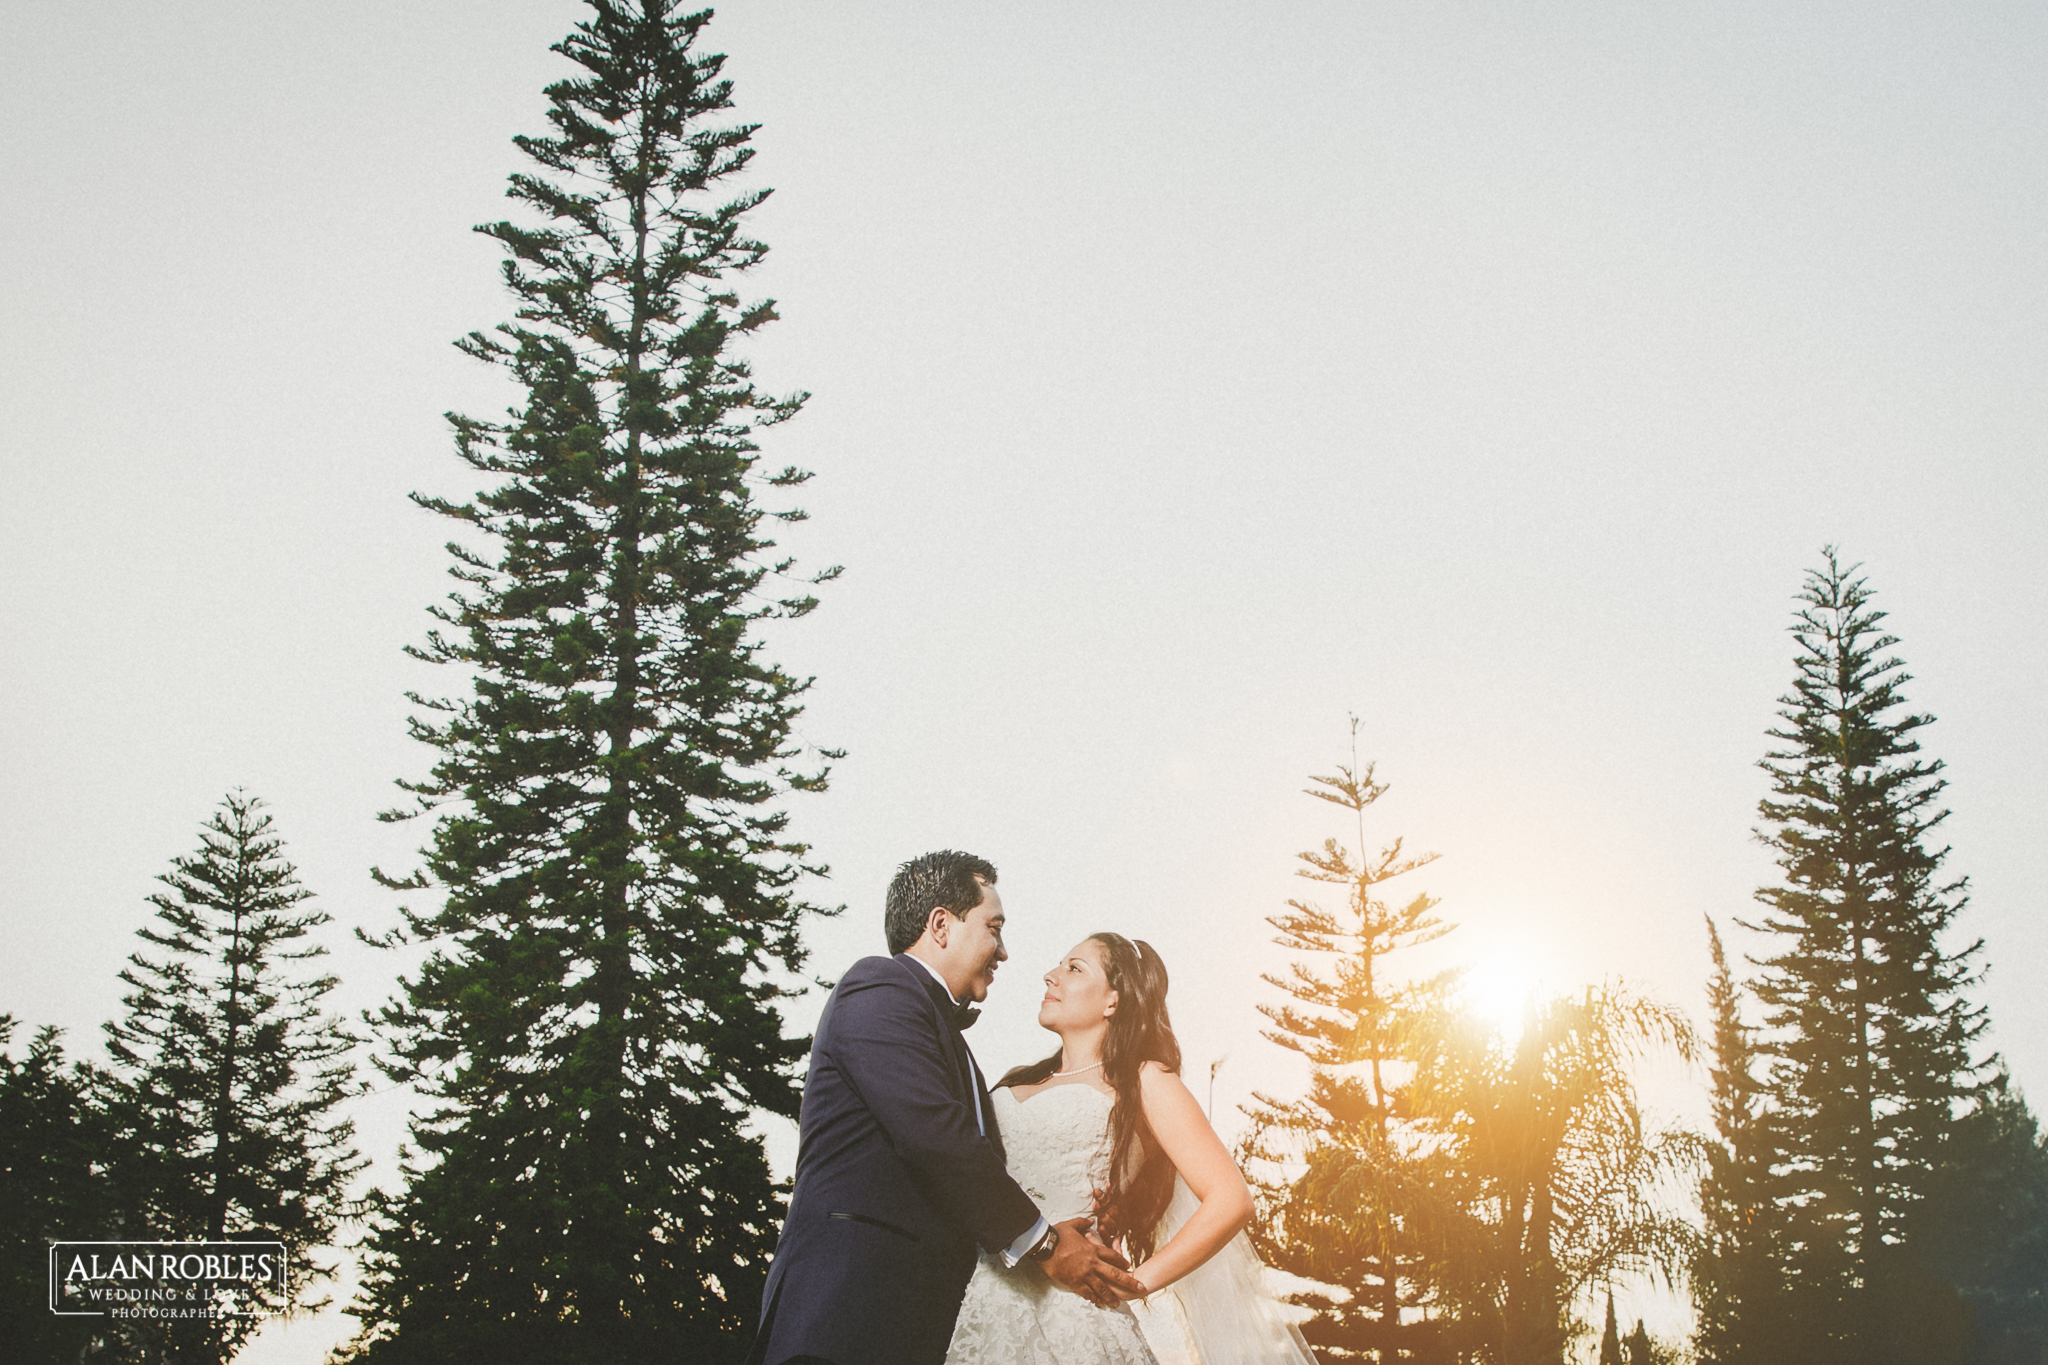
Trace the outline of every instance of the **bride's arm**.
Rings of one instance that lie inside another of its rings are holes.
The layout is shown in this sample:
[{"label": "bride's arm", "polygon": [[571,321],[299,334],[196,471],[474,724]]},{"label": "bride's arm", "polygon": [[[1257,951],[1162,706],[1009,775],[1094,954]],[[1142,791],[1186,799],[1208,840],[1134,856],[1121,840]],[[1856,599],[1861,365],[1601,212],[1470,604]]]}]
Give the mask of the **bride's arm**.
[{"label": "bride's arm", "polygon": [[1133,1271],[1149,1293],[1166,1287],[1207,1261],[1249,1222],[1253,1212],[1252,1198],[1242,1175],[1181,1078],[1153,1061],[1141,1068],[1141,1091],[1144,1115],[1163,1151],[1201,1205],[1163,1247]]}]

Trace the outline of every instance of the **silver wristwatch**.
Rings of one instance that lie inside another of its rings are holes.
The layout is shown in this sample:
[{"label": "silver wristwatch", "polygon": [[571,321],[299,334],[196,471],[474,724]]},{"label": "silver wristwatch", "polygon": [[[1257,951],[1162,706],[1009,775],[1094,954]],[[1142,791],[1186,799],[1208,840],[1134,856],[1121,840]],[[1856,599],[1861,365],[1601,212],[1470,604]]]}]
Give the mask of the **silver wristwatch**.
[{"label": "silver wristwatch", "polygon": [[1041,1263],[1050,1259],[1056,1249],[1059,1238],[1057,1226],[1049,1224],[1046,1231],[1034,1245],[1024,1253],[1024,1260]]}]

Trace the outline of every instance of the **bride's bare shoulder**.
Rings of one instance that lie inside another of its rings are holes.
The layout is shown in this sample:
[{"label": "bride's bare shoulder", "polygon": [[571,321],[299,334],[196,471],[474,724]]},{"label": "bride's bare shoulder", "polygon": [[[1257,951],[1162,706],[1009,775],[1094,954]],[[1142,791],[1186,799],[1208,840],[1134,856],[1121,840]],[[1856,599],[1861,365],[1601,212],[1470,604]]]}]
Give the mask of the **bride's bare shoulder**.
[{"label": "bride's bare shoulder", "polygon": [[1148,1060],[1141,1065],[1140,1072],[1141,1084],[1147,1088],[1158,1086],[1186,1089],[1185,1083],[1179,1071],[1170,1068],[1156,1060]]},{"label": "bride's bare shoulder", "polygon": [[1156,1061],[1146,1061],[1140,1068],[1140,1090],[1149,1115],[1161,1105],[1177,1109],[1183,1105],[1195,1103],[1192,1095],[1179,1073]]}]

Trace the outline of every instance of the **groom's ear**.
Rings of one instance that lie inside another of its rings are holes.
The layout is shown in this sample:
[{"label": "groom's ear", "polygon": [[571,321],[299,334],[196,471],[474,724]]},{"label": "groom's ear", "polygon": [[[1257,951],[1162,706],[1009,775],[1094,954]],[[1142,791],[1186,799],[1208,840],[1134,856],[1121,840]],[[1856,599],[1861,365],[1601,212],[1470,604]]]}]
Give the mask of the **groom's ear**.
[{"label": "groom's ear", "polygon": [[948,910],[943,907],[934,907],[930,913],[924,931],[933,941],[936,946],[942,949],[946,946],[946,941],[952,918]]}]

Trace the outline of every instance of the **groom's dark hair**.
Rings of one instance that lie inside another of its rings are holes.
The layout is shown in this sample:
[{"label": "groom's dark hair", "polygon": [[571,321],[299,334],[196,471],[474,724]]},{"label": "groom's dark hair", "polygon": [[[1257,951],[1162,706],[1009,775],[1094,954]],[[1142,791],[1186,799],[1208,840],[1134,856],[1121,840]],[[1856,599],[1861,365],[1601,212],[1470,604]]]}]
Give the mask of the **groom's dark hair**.
[{"label": "groom's dark hair", "polygon": [[885,928],[888,950],[892,955],[904,952],[921,937],[933,909],[944,908],[953,918],[963,920],[982,899],[982,883],[993,885],[997,880],[996,869],[986,860],[960,851],[942,850],[911,859],[900,866],[889,887],[885,906]]}]

